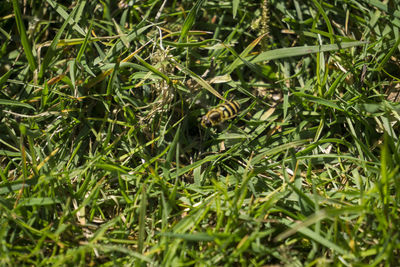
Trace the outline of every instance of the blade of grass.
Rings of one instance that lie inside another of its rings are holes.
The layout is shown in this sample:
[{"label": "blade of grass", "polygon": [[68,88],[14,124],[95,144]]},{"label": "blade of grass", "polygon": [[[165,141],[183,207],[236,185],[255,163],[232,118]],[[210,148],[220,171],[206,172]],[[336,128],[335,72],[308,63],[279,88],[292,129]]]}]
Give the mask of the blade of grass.
[{"label": "blade of grass", "polygon": [[12,0],[13,8],[18,31],[19,32],[20,40],[24,50],[26,58],[27,58],[30,69],[32,72],[36,70],[37,67],[35,59],[33,55],[31,46],[26,33],[27,33],[22,18],[21,14],[18,0]]},{"label": "blade of grass", "polygon": [[[224,74],[229,74],[237,68],[237,67],[245,62],[249,62],[248,61],[246,58],[246,57],[255,47],[267,34],[265,34],[260,36],[248,45],[244,51],[238,56],[237,57],[234,62],[232,62],[230,66],[229,66],[225,69]],[[224,45],[227,49],[231,51],[235,56],[237,55],[236,52],[235,52],[227,46]],[[251,63],[255,63],[257,62],[253,62]]]},{"label": "blade of grass", "polygon": [[49,67],[51,61],[55,55],[58,42],[60,39],[62,35],[70,20],[74,15],[78,9],[80,5],[77,5],[72,11],[64,22],[60,29],[58,30],[56,35],[48,48],[43,60],[42,61],[41,67],[38,75],[39,81],[43,76],[45,71],[47,71],[48,65]]},{"label": "blade of grass", "polygon": [[184,23],[183,24],[180,37],[178,42],[181,43],[185,41],[188,33],[195,21],[195,19],[200,9],[204,2],[204,0],[198,0],[190,11]]},{"label": "blade of grass", "polygon": [[283,48],[267,51],[260,54],[256,56],[249,56],[245,58],[248,61],[255,63],[277,59],[292,57],[306,55],[321,52],[334,51],[367,44],[367,42],[363,41],[355,41],[353,42],[343,42],[338,44],[334,44],[315,46],[307,46],[299,47]]},{"label": "blade of grass", "polygon": [[[50,5],[50,6],[54,8],[59,15],[65,20],[67,20],[69,16],[68,14],[61,5],[53,0],[46,0]],[[73,19],[72,18],[69,22],[69,23],[75,31],[82,35],[82,36],[86,36],[86,34],[84,30],[79,26],[78,22]],[[79,5],[77,6],[84,5],[85,5],[85,2],[87,1],[80,1]]]},{"label": "blade of grass", "polygon": [[32,106],[26,103],[22,103],[18,101],[14,100],[0,99],[0,105],[10,106],[21,107],[29,108],[30,109],[34,110],[36,109]]}]

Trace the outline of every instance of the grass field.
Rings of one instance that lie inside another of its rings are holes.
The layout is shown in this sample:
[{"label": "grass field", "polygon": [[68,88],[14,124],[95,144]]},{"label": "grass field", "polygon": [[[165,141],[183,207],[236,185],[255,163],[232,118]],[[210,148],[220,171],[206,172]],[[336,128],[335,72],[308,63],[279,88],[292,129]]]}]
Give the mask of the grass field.
[{"label": "grass field", "polygon": [[[398,266],[400,259],[400,203],[399,147],[400,7],[399,1],[356,0],[182,1],[59,1],[11,0],[1,2],[0,19],[0,266]],[[234,100],[241,104],[237,115],[213,127],[201,127],[201,118],[216,107]]]}]

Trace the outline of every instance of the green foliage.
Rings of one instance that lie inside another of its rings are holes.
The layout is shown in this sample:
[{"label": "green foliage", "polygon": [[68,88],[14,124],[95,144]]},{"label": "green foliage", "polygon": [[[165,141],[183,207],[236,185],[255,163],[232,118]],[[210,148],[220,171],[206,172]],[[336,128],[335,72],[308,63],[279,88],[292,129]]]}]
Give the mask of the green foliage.
[{"label": "green foliage", "polygon": [[[32,265],[37,266],[131,266],[190,266],[266,266],[270,265],[301,266],[396,265],[400,259],[400,242],[399,119],[398,90],[400,9],[394,2],[368,1],[211,1],[33,1],[5,1],[1,11],[0,87],[0,266]],[[241,104],[240,114],[215,128],[205,129],[200,126],[200,117],[225,100],[234,100]]]}]

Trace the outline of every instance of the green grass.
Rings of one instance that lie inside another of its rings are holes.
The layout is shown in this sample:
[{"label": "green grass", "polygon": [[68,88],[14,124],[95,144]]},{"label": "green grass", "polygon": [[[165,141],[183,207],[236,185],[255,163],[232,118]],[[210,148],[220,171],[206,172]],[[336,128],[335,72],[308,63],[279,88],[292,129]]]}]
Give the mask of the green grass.
[{"label": "green grass", "polygon": [[[0,266],[9,266],[268,266],[395,266],[400,260],[400,164],[398,85],[399,77],[400,11],[397,1],[358,0],[326,1],[166,1],[129,1],[130,5],[122,6],[126,1],[13,1],[2,3],[0,21]],[[205,129],[200,126],[200,117],[219,104],[233,99],[241,104],[239,115],[217,127]]]}]

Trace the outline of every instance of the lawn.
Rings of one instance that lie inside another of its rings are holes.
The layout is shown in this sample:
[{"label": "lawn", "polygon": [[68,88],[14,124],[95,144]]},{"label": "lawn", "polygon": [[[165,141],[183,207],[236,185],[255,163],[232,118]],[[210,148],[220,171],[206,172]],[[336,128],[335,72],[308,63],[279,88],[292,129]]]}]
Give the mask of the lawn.
[{"label": "lawn", "polygon": [[1,2],[0,24],[0,266],[397,266],[400,261],[400,193],[399,154],[400,5],[399,1],[345,0],[178,1],[144,0],[98,1],[10,0]]}]

